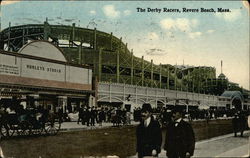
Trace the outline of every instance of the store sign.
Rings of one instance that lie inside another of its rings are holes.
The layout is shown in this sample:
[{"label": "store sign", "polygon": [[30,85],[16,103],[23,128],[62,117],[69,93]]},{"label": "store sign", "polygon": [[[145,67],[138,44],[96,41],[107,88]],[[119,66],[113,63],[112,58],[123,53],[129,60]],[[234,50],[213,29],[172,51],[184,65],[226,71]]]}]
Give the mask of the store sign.
[{"label": "store sign", "polygon": [[15,75],[19,75],[19,67],[18,66],[14,66],[7,64],[0,64],[0,74],[4,74]]},{"label": "store sign", "polygon": [[61,81],[65,81],[65,69],[66,65],[53,63],[49,62],[36,60],[32,59],[23,58],[22,61],[22,69],[21,76],[24,77],[36,78],[41,79],[52,80]]},{"label": "store sign", "polygon": [[71,66],[68,65],[55,63],[46,61],[27,58],[18,57],[4,54],[0,54],[0,75],[9,75],[21,77],[38,79],[56,81],[73,83],[84,84],[91,84],[92,80],[92,70],[90,69],[83,68]]},{"label": "store sign", "polygon": [[17,57],[13,56],[6,55],[2,54],[0,54],[0,74],[9,75],[19,76],[20,74],[20,62]]}]

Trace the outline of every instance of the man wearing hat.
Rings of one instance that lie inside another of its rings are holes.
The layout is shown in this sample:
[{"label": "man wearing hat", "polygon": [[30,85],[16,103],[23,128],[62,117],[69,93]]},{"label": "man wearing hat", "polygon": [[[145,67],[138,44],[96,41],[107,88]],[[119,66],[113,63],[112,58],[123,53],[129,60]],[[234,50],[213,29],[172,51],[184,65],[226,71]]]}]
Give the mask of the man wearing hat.
[{"label": "man wearing hat", "polygon": [[166,150],[166,154],[168,158],[188,158],[192,156],[194,152],[195,144],[195,138],[193,130],[191,125],[187,122],[183,120],[182,116],[183,112],[182,109],[176,108],[172,110],[172,113],[173,121],[167,125],[166,135],[164,149]]},{"label": "man wearing hat", "polygon": [[141,121],[136,130],[137,144],[136,149],[138,156],[138,158],[141,158],[145,156],[153,156],[157,157],[161,150],[162,136],[160,125],[158,121],[154,119],[154,118],[152,115],[152,109],[150,104],[143,104],[141,112]]}]

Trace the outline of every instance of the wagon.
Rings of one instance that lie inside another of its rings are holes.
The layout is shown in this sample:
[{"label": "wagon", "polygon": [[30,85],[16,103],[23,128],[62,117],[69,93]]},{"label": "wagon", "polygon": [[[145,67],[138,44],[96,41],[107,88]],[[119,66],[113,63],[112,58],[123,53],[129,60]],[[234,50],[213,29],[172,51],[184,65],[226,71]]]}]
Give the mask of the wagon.
[{"label": "wagon", "polygon": [[40,135],[44,134],[49,135],[55,135],[59,132],[61,125],[60,119],[58,118],[56,114],[47,112],[45,110],[42,112],[38,112],[37,110],[33,109],[28,109],[30,110],[25,110],[25,113],[19,114],[9,114],[5,112],[0,114],[0,138],[16,136],[23,136]]}]

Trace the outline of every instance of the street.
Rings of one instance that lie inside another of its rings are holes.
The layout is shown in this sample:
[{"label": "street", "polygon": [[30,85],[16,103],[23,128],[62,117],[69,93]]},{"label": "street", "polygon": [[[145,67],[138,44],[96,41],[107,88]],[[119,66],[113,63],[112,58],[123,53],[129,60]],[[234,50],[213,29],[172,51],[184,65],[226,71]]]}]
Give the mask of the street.
[{"label": "street", "polygon": [[[61,127],[62,131],[56,136],[49,136],[21,137],[2,140],[0,143],[5,158],[11,157],[16,158],[42,158],[46,157],[61,158],[79,158],[82,156],[86,157],[93,156],[102,156],[106,157],[109,155],[116,155],[123,158],[126,157],[136,158],[135,151],[135,144],[136,140],[135,135],[135,129],[133,126],[110,128],[111,123],[104,123],[103,126],[88,127],[80,125],[75,122],[64,122]],[[202,139],[207,132],[205,132],[203,127],[199,121],[194,124],[197,140],[193,158],[208,157],[210,158],[215,157],[248,157],[250,148],[249,146],[250,142],[249,139],[250,131],[244,131],[244,137],[234,137],[233,133],[227,134],[223,134],[220,136],[215,136],[211,138]],[[163,149],[158,157],[166,157],[166,153]],[[220,130],[225,130],[226,125],[220,124],[221,128]],[[216,126],[211,121],[209,125]],[[132,122],[134,126],[138,123]],[[165,135],[163,130],[163,140]],[[201,126],[203,130],[200,130]]]}]

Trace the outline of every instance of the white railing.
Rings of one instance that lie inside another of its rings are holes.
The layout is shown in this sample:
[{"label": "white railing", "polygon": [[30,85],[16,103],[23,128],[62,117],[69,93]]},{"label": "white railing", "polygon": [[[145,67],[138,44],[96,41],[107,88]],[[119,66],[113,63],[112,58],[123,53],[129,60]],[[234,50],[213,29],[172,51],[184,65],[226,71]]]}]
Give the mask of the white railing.
[{"label": "white railing", "polygon": [[192,106],[192,105],[217,106],[226,106],[226,104],[230,104],[230,101],[221,101],[219,100],[219,96],[203,94],[188,92],[182,91],[178,91],[166,89],[155,88],[145,87],[133,85],[122,84],[116,83],[111,83],[101,82],[99,83],[98,84],[98,102],[121,102],[125,103],[129,101],[134,103],[140,105],[146,102],[150,103],[153,105],[151,106],[156,106],[158,101],[162,102],[165,105],[169,103],[174,103],[174,101],[179,100],[188,100],[188,104]]}]

